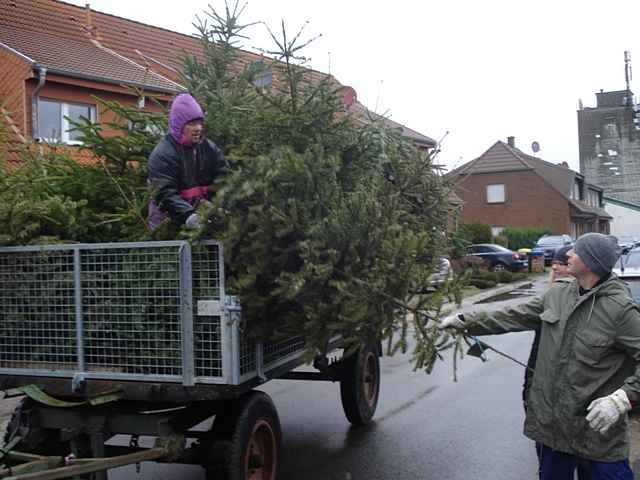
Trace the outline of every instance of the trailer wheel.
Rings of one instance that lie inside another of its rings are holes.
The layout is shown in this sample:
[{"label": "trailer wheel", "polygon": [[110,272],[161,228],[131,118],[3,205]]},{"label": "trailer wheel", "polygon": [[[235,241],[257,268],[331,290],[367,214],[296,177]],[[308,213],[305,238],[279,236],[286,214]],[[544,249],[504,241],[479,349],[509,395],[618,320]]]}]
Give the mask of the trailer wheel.
[{"label": "trailer wheel", "polygon": [[377,407],[380,385],[380,375],[379,350],[376,344],[360,347],[357,352],[343,360],[344,364],[340,382],[341,399],[344,412],[350,423],[355,426],[361,426],[371,421]]},{"label": "trailer wheel", "polygon": [[205,466],[208,480],[276,480],[281,452],[281,428],[277,412],[269,395],[259,391],[252,391],[233,402],[228,402],[228,408],[217,414],[212,431],[214,439],[210,448],[208,462]]},{"label": "trailer wheel", "polygon": [[37,407],[38,403],[28,397],[24,397],[20,401],[13,412],[4,435],[4,445],[7,445],[17,434],[24,438],[13,448],[20,452],[48,455],[67,455],[70,451],[70,443],[60,441],[60,431],[41,428],[37,423],[37,419],[29,412]]}]

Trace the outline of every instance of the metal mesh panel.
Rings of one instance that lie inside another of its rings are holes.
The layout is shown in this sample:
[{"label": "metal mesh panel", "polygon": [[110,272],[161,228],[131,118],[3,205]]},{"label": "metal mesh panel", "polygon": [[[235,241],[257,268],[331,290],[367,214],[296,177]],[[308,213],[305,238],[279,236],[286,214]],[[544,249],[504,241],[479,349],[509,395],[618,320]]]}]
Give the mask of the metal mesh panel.
[{"label": "metal mesh panel", "polygon": [[53,370],[72,370],[76,369],[74,281],[73,251],[32,252],[0,253],[0,368],[19,368]]},{"label": "metal mesh panel", "polygon": [[263,349],[263,356],[265,367],[277,361],[290,355],[302,352],[305,346],[304,337],[298,336],[276,342],[265,342]]},{"label": "metal mesh panel", "polygon": [[240,343],[240,375],[245,375],[252,372],[256,371],[255,346],[254,342],[243,339]]},{"label": "metal mesh panel", "polygon": [[85,250],[81,252],[82,277],[81,282],[82,287],[86,367],[87,371],[153,375],[182,375],[181,319],[180,314],[180,269],[179,246],[145,248],[114,248]]},{"label": "metal mesh panel", "polygon": [[193,290],[194,304],[199,300],[219,300],[221,297],[220,293],[221,285],[219,258],[220,254],[218,244],[201,244],[193,246],[192,251],[192,268],[193,282],[192,286]]},{"label": "metal mesh panel", "polygon": [[221,319],[217,316],[198,316],[196,310],[198,300],[221,300],[220,250],[218,244],[200,244],[192,247],[192,281],[194,313],[194,339],[195,373],[197,377],[219,377],[223,376],[222,367]]},{"label": "metal mesh panel", "polygon": [[222,350],[220,326],[221,320],[220,316],[199,316],[194,326],[195,340],[195,373],[197,377],[221,377],[223,373],[222,370]]}]

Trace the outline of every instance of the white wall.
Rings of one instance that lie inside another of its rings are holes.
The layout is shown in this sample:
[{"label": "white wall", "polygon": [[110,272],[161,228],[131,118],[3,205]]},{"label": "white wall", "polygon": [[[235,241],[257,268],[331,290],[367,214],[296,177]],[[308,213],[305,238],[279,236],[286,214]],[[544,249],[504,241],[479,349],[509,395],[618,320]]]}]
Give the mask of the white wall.
[{"label": "white wall", "polygon": [[631,234],[640,236],[640,211],[608,202],[605,205],[605,209],[613,218],[610,222],[611,234],[615,235],[620,234]]}]

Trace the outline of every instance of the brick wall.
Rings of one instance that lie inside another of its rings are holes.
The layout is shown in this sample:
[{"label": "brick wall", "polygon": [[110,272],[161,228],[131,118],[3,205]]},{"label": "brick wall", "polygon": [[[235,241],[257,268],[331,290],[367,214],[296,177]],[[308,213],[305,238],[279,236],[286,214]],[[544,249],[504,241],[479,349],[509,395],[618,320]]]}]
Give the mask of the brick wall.
[{"label": "brick wall", "polygon": [[[481,223],[493,226],[510,227],[546,227],[556,234],[569,233],[570,227],[570,214],[569,205],[566,199],[539,177],[536,173],[529,171],[512,172],[485,174],[476,174],[461,178],[456,186],[455,192],[464,202],[461,219],[461,223]],[[486,185],[505,184],[505,203],[487,204],[486,191]]]},{"label": "brick wall", "polygon": [[22,142],[21,136],[25,134],[26,124],[25,104],[26,100],[25,89],[25,80],[33,75],[31,66],[23,59],[4,48],[0,47],[0,107],[4,107],[4,111],[0,113],[0,118],[8,135],[8,143],[7,148],[10,161],[15,161]]}]

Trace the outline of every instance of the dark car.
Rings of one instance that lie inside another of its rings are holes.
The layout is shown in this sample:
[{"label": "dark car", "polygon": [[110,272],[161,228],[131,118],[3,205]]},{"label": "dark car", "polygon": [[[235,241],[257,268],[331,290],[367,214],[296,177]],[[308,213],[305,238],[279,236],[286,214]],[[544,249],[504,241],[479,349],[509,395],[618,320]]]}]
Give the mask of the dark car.
[{"label": "dark car", "polygon": [[572,245],[575,243],[569,235],[563,234],[561,235],[545,235],[538,239],[537,243],[534,247],[533,252],[544,252],[545,264],[551,264],[555,251],[559,248],[565,246]]},{"label": "dark car", "polygon": [[497,244],[476,244],[468,247],[467,254],[473,256],[478,257],[484,260],[492,271],[500,271],[504,270],[517,271],[528,266],[527,256],[513,251]]}]

